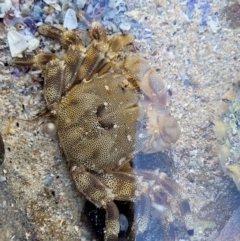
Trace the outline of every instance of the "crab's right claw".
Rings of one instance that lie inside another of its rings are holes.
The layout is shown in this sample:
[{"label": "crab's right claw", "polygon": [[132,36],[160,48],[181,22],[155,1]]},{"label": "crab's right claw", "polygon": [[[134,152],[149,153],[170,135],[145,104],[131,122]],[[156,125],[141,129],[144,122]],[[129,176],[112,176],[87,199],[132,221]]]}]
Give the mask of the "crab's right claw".
[{"label": "crab's right claw", "polygon": [[180,134],[180,128],[177,122],[164,107],[156,103],[152,102],[145,101],[140,103],[141,107],[141,114],[139,118],[139,123],[136,137],[137,143],[137,148],[146,153],[154,153],[162,151],[168,148],[172,144],[176,143],[179,138]]},{"label": "crab's right claw", "polygon": [[167,101],[167,89],[164,82],[153,68],[149,65],[147,61],[141,57],[136,55],[130,57],[128,57],[122,62],[121,63],[122,67],[125,69],[126,73],[129,77],[133,79],[143,92],[151,101],[160,103],[164,106],[166,105]]}]

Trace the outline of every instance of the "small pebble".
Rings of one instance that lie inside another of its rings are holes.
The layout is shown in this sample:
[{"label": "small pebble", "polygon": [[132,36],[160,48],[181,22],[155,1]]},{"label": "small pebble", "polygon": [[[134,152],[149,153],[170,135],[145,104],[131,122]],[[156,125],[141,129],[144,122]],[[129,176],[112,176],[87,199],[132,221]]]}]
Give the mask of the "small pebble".
[{"label": "small pebble", "polygon": [[126,216],[122,214],[120,214],[119,217],[120,226],[120,230],[126,232],[128,228],[129,225],[128,220]]},{"label": "small pebble", "polygon": [[0,176],[0,183],[5,182],[6,181],[6,177],[1,175]]},{"label": "small pebble", "polygon": [[35,4],[33,8],[33,19],[36,21],[41,22],[42,20],[43,11],[42,10],[40,6],[36,4]]},{"label": "small pebble", "polygon": [[50,122],[48,123],[43,124],[41,130],[42,128],[42,131],[45,136],[54,138],[55,137],[57,133],[57,129],[55,124]]},{"label": "small pebble", "polygon": [[127,22],[122,22],[119,26],[119,28],[123,31],[129,31],[131,28],[131,24]]},{"label": "small pebble", "polygon": [[50,185],[52,183],[53,179],[53,177],[51,176],[46,176],[43,178],[43,182],[47,185]]}]

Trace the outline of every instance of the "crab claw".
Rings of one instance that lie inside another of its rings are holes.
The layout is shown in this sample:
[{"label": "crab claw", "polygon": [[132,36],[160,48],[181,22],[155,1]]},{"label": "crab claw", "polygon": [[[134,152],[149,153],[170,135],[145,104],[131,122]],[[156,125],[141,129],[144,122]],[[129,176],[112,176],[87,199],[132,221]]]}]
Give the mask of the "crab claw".
[{"label": "crab claw", "polygon": [[177,122],[164,107],[156,103],[145,101],[140,103],[142,112],[140,115],[139,122],[136,135],[136,149],[140,150],[146,153],[153,153],[165,150],[167,148],[173,143],[176,143],[179,138],[180,134],[180,128]]},{"label": "crab claw", "polygon": [[127,75],[135,81],[142,91],[151,101],[160,103],[164,106],[166,106],[167,100],[167,89],[164,82],[157,73],[148,63],[145,59],[139,56],[135,55],[134,56],[128,57],[121,63],[126,72]]}]

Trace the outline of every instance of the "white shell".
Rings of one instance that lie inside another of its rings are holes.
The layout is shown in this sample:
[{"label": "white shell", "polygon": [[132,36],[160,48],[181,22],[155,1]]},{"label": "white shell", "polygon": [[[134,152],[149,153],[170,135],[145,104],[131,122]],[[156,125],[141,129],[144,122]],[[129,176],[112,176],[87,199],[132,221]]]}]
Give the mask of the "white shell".
[{"label": "white shell", "polygon": [[19,56],[22,52],[28,48],[28,44],[24,36],[19,33],[15,30],[10,30],[7,35],[7,38],[11,54],[12,57],[16,57]]},{"label": "white shell", "polygon": [[36,49],[39,45],[40,41],[38,39],[34,38],[32,39],[28,42],[28,48],[29,52],[30,52]]},{"label": "white shell", "polygon": [[77,28],[78,24],[76,14],[74,10],[72,9],[68,9],[66,12],[64,20],[64,22],[63,26],[69,30],[73,30],[73,29]]},{"label": "white shell", "polygon": [[57,4],[57,0],[44,0],[44,2],[50,5],[55,4]]},{"label": "white shell", "polygon": [[88,0],[77,0],[76,3],[76,4],[78,7],[79,8],[83,8],[87,1]]},{"label": "white shell", "polygon": [[55,0],[44,0],[45,3],[53,7],[55,10],[60,11],[61,11],[61,7],[57,2],[59,1]]},{"label": "white shell", "polygon": [[53,22],[53,18],[55,18],[51,15],[48,15],[44,21],[44,23],[51,24],[52,26]]},{"label": "white shell", "polygon": [[27,29],[25,29],[17,32],[21,33],[20,34],[24,36],[27,41],[29,41],[34,38],[34,35]]},{"label": "white shell", "polygon": [[50,4],[50,6],[52,6],[55,10],[60,11],[61,11],[61,6],[58,4]]},{"label": "white shell", "polygon": [[108,6],[111,8],[116,9],[122,1],[123,0],[109,0],[109,2]]},{"label": "white shell", "polygon": [[119,27],[121,27],[119,28],[123,31],[129,31],[131,27],[131,23],[127,22],[122,22]]},{"label": "white shell", "polygon": [[11,9],[12,5],[12,4],[11,0],[4,0],[6,1],[2,3],[1,1],[0,6],[1,11],[0,12],[1,12],[0,17],[3,18],[6,12]]}]

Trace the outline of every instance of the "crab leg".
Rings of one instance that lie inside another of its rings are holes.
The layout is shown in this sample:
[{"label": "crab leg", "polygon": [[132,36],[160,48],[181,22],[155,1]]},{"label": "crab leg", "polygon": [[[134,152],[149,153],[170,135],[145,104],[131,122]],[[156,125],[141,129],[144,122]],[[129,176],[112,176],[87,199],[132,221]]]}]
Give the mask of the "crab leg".
[{"label": "crab leg", "polygon": [[129,34],[122,35],[113,37],[109,42],[108,40],[106,31],[103,27],[99,22],[93,22],[90,29],[90,34],[94,40],[91,45],[86,52],[86,57],[82,65],[79,70],[77,80],[81,80],[84,78],[90,79],[96,72],[100,76],[107,72],[113,65],[113,61],[118,55],[118,51],[124,46],[133,42],[133,35],[129,33]]},{"label": "crab leg", "polygon": [[174,219],[173,214],[170,203],[174,204],[178,206],[182,216],[184,217],[186,226],[188,230],[188,235],[193,235],[193,223],[189,204],[181,187],[176,183],[170,179],[163,173],[139,170],[136,170],[132,173],[120,172],[122,171],[100,174],[92,174],[83,167],[77,166],[72,167],[72,175],[78,189],[82,193],[93,203],[98,207],[104,207],[106,211],[106,231],[105,240],[116,240],[119,230],[119,212],[112,200],[131,201],[135,201],[135,214],[136,228],[139,233],[143,233],[148,227],[151,210],[153,207],[160,211],[159,216],[163,221],[166,227],[164,231],[166,237],[170,240],[175,240],[174,227]]},{"label": "crab leg", "polygon": [[119,216],[119,212],[118,209],[116,205],[113,201],[107,203],[105,208],[106,212],[106,216],[105,225],[106,225],[105,229],[105,233],[104,240],[107,241],[114,241],[118,240],[118,234],[120,230]]},{"label": "crab leg", "polygon": [[61,43],[66,49],[70,44],[74,44],[81,45],[82,49],[84,49],[84,46],[81,39],[78,37],[77,33],[73,31],[69,31],[63,30],[57,28],[46,24],[43,24],[38,27],[38,32],[43,35],[50,38],[55,39],[61,42]]},{"label": "crab leg", "polygon": [[40,69],[42,65],[45,65],[50,61],[56,58],[56,55],[55,55],[51,53],[40,53],[36,55],[28,55],[22,58],[18,58],[18,57],[13,59],[11,63],[11,64],[15,65],[33,65],[40,66]]},{"label": "crab leg", "polygon": [[77,74],[77,80],[81,80],[85,78],[87,78],[89,79],[93,74],[97,72],[97,70],[101,68],[104,64],[105,66],[105,53],[106,53],[108,49],[108,45],[106,44],[99,43],[96,41],[94,41],[91,45],[86,52],[86,56],[84,60],[83,61],[82,65],[81,65]]},{"label": "crab leg", "polygon": [[64,70],[65,68],[64,61],[60,61],[59,59],[57,59],[50,61],[46,66],[46,68],[44,76],[44,97],[48,108],[50,109],[52,105],[58,101],[61,97],[63,88],[64,76]]},{"label": "crab leg", "polygon": [[165,107],[157,103],[152,102],[148,101],[141,101],[139,102],[141,112],[139,118],[139,127],[136,132],[136,138],[135,140],[136,144],[135,144],[138,149],[146,153],[154,153],[165,150],[167,148],[173,143],[176,143],[179,138],[180,134],[180,128],[177,122],[170,114]]},{"label": "crab leg", "polygon": [[[154,172],[142,170],[136,170],[135,173],[139,176],[143,176],[145,180],[151,181],[154,180],[156,186],[159,191],[154,190],[154,191],[153,195],[156,202],[156,204],[160,202],[161,204],[161,200],[165,200],[169,199],[166,197],[164,198],[158,194],[162,193],[166,193],[167,196],[173,196],[172,200],[175,200],[178,206],[182,216],[184,217],[185,223],[187,230],[188,233],[191,237],[193,234],[193,227],[194,225],[191,213],[191,211],[189,203],[185,195],[185,193],[182,187],[168,177],[165,173],[159,172],[157,170]],[[170,219],[172,215],[170,210],[171,206],[164,201],[163,205],[169,209],[166,216],[170,217]],[[171,221],[172,223],[173,221],[173,217]]]},{"label": "crab leg", "polygon": [[86,55],[85,54],[82,50],[82,49],[81,45],[70,45],[66,56],[64,60],[65,60],[65,64],[64,79],[63,93],[65,93],[74,83],[77,77],[77,75],[79,68],[81,65]]},{"label": "crab leg", "polygon": [[74,165],[71,169],[71,173],[74,180],[79,191],[84,194],[86,198],[98,207],[103,207],[106,211],[106,227],[105,240],[109,241],[114,240],[118,240],[118,235],[120,227],[119,220],[119,212],[117,207],[112,200],[133,200],[135,190],[135,186],[134,177],[125,173],[100,174],[94,175],[89,172],[87,172],[84,166],[79,165],[79,166]]}]

